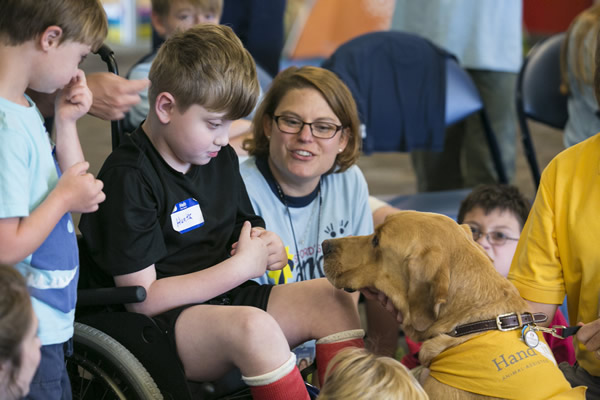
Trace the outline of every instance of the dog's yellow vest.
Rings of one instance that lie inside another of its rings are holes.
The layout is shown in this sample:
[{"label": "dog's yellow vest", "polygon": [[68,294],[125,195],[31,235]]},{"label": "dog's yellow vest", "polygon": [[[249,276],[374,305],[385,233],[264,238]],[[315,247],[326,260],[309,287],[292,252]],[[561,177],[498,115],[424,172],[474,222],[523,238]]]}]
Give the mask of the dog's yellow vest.
[{"label": "dog's yellow vest", "polygon": [[535,348],[528,347],[521,338],[521,330],[506,332],[492,331],[481,334],[457,346],[444,351],[433,360],[430,366],[430,376],[445,384],[467,391],[487,396],[509,399],[585,399],[585,387],[572,388],[557,366],[553,356],[541,333],[537,332],[540,342]]}]

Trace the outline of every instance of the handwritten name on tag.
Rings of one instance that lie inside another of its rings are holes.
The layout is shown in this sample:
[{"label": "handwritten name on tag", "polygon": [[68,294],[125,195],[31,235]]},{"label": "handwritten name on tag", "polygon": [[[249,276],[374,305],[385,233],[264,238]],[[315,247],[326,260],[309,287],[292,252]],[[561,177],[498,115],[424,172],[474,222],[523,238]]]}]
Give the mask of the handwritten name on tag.
[{"label": "handwritten name on tag", "polygon": [[172,226],[174,230],[182,234],[197,228],[204,224],[204,219],[198,202],[194,198],[190,198],[176,204],[173,209],[171,216]]}]

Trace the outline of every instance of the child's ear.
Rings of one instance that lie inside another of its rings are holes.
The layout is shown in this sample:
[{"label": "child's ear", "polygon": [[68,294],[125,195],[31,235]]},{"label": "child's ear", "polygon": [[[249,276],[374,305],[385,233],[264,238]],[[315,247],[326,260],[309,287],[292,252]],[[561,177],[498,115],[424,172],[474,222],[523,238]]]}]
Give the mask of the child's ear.
[{"label": "child's ear", "polygon": [[163,22],[163,17],[159,15],[153,11],[151,11],[151,23],[154,28],[158,34],[161,38],[165,38],[166,34],[166,28]]},{"label": "child's ear", "polygon": [[40,43],[42,50],[46,51],[53,47],[58,47],[63,31],[59,26],[53,25],[46,28],[40,37]]},{"label": "child's ear", "polygon": [[162,92],[157,95],[155,102],[154,109],[158,119],[161,123],[166,124],[170,122],[174,111],[176,106],[174,97],[168,92]]}]

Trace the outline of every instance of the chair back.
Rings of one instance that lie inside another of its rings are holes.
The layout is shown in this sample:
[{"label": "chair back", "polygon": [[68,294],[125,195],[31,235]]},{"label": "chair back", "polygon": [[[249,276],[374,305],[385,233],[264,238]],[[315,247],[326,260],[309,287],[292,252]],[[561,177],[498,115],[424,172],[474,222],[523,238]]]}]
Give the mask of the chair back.
[{"label": "chair back", "polygon": [[517,101],[521,103],[521,107],[519,107],[526,117],[558,129],[564,129],[568,118],[567,105],[567,95],[560,92],[561,79],[560,58],[561,46],[565,37],[565,33],[561,33],[552,36],[533,47],[525,59],[518,78]]},{"label": "chair back", "polygon": [[[489,123],[482,99],[473,81],[452,55],[421,36],[399,31],[385,31],[368,33],[355,38],[342,45],[323,63],[323,67],[332,71],[349,87],[356,101],[361,122],[366,128],[366,135],[363,139],[363,149],[366,154],[374,151],[389,152],[409,152],[415,150],[425,150],[440,151],[444,148],[445,128],[477,112],[481,117],[482,126],[500,182],[506,184],[507,180],[496,139]],[[387,198],[390,204],[399,208],[442,213],[455,219],[461,200],[467,195],[469,190],[425,193]]]},{"label": "chair back", "polygon": [[527,120],[531,119],[557,129],[564,129],[568,118],[567,95],[560,92],[561,78],[560,59],[561,47],[566,35],[565,33],[560,33],[550,37],[534,46],[529,52],[523,63],[517,80],[516,97],[516,107],[523,149],[531,171],[535,187],[539,185],[541,174]]},{"label": "chair back", "polygon": [[473,81],[464,69],[460,66],[455,58],[447,58],[446,63],[446,88],[445,121],[446,127],[464,119],[470,115],[483,109],[484,105],[477,88]]},{"label": "chair back", "polygon": [[382,31],[369,33],[359,36],[343,44],[327,59],[323,62],[323,67],[332,71],[347,85],[356,101],[361,122],[366,127],[366,136],[363,141],[363,149],[366,154],[373,152],[409,152],[415,150],[433,150],[438,151],[443,149],[445,129],[445,61],[449,54],[435,46],[425,38],[402,32]]},{"label": "chair back", "polygon": [[452,55],[426,39],[417,35],[398,31],[382,31],[361,35],[343,44],[323,63],[323,67],[336,73],[350,89],[357,103],[361,123],[366,126],[366,135],[363,139],[363,149],[366,154],[375,151],[385,152],[423,150],[442,151],[446,127],[477,112],[481,115],[483,129],[500,182],[507,183],[506,176],[496,139],[486,114],[483,102],[473,81]]}]

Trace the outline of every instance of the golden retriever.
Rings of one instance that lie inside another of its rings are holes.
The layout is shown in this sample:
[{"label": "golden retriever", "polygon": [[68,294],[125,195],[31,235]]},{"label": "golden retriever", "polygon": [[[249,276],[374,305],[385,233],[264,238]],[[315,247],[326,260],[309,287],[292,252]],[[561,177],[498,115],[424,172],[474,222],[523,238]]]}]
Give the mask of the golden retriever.
[{"label": "golden retriever", "polygon": [[[439,355],[446,350],[457,346],[481,334],[477,333],[456,337],[448,335],[455,327],[468,323],[493,319],[500,315],[511,313],[523,314],[528,311],[527,303],[522,299],[514,286],[496,271],[489,257],[473,239],[468,225],[460,225],[444,215],[411,211],[403,211],[390,216],[370,235],[327,240],[323,242],[324,268],[326,276],[335,287],[355,290],[370,289],[381,292],[387,296],[401,316],[403,330],[412,339],[424,342],[419,354],[420,362],[427,367]],[[428,376],[423,383],[425,389],[432,399],[469,399],[498,398],[484,396],[450,386]],[[515,388],[515,393],[519,393],[520,388]],[[585,398],[578,395],[571,398]]]}]

